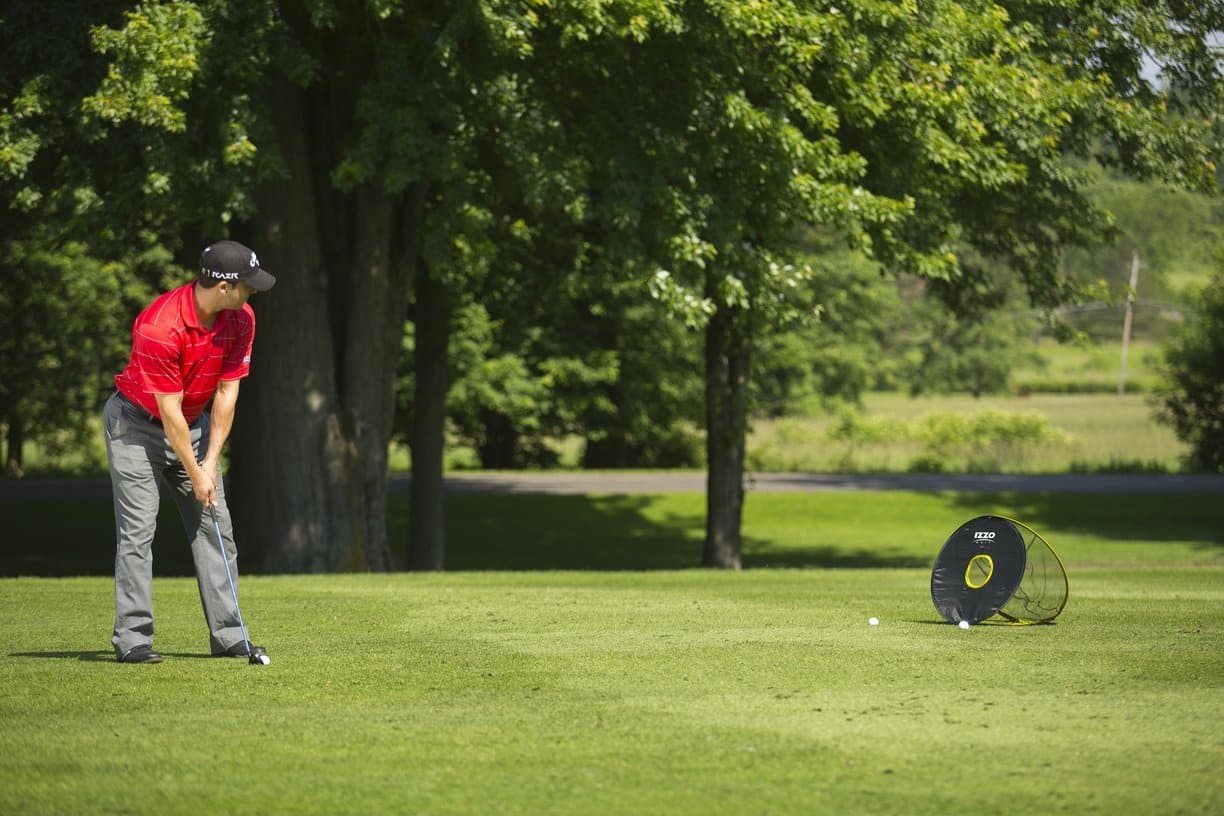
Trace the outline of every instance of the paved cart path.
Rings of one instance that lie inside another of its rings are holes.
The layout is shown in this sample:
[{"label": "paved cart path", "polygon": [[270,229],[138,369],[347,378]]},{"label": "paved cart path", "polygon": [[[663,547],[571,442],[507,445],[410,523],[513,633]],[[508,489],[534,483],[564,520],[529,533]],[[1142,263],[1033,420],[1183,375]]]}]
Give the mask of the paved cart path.
[{"label": "paved cart path", "polygon": [[[843,474],[749,473],[747,479],[747,492],[821,492],[862,490],[938,492],[1169,493],[1173,492],[1224,493],[1224,475],[1192,474],[1058,474],[1041,475]],[[457,473],[446,476],[446,490],[454,494],[489,493],[516,494],[646,494],[705,491],[705,472],[499,472]],[[0,501],[28,501],[74,498],[110,498],[111,492],[109,479],[4,479],[0,481]],[[391,495],[407,495],[411,479],[397,475],[390,480]]]}]

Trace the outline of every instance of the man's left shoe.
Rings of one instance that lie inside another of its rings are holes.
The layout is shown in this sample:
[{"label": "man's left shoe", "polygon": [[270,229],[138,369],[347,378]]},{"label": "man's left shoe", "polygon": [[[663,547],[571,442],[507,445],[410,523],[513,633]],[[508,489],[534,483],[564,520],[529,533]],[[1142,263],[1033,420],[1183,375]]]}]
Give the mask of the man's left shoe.
[{"label": "man's left shoe", "polygon": [[[228,657],[237,658],[248,657],[248,644],[244,642],[240,642],[223,651],[213,653],[212,657]],[[249,656],[255,658],[267,658],[267,652],[264,647],[253,645],[249,645]]]}]

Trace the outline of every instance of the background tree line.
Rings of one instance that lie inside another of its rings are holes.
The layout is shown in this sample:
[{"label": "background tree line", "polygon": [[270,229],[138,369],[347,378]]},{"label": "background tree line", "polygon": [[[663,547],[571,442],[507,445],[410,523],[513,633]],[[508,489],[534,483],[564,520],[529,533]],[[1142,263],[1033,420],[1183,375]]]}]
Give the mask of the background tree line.
[{"label": "background tree line", "polygon": [[[31,432],[82,428],[127,342],[125,325],[149,295],[191,267],[201,245],[225,234],[249,242],[282,283],[258,302],[257,376],[246,382],[231,451],[231,479],[260,487],[259,507],[234,507],[240,536],[272,571],[443,567],[442,458],[448,426],[472,442],[489,466],[547,464],[549,436],[582,433],[589,466],[705,462],[709,473],[705,564],[738,567],[745,431],[753,398],[763,411],[787,411],[798,399],[852,397],[869,387],[994,389],[1032,319],[1113,287],[1068,248],[1091,245],[1121,227],[1156,258],[1179,247],[1148,233],[1117,173],[1206,193],[1217,185],[1220,58],[1208,34],[1224,28],[1220,4],[857,0],[835,4],[482,0],[424,7],[392,0],[100,2],[17,2],[4,11],[0,179],[4,189],[5,370],[0,406],[14,451]],[[388,542],[385,523],[388,442],[398,433],[412,445],[411,541]],[[1160,86],[1143,78],[1152,63],[1164,72]]]}]

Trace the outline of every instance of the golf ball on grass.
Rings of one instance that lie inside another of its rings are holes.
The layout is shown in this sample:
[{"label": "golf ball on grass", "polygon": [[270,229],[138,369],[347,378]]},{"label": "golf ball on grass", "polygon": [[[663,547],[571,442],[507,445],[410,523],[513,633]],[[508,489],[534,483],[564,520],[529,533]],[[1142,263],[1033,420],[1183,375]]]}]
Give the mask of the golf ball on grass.
[{"label": "golf ball on grass", "polygon": [[965,620],[961,620],[958,625],[960,629],[964,629],[966,630],[970,628],[970,623]]},{"label": "golf ball on grass", "polygon": [[879,622],[878,618],[874,617],[870,617],[868,621],[870,626],[878,626]]}]

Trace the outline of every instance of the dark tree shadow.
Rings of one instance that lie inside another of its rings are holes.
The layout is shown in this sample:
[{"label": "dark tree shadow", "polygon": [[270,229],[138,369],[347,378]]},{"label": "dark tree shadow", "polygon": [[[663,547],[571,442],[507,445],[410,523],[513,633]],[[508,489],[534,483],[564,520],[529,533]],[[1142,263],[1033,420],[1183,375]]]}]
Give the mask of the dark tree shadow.
[{"label": "dark tree shadow", "polygon": [[18,652],[10,653],[9,657],[52,659],[73,659],[84,662],[115,662],[115,654],[113,650],[71,651],[51,651]]},{"label": "dark tree shadow", "polygon": [[[674,514],[661,519],[647,515],[653,497],[518,494],[473,496],[454,495],[447,497],[447,570],[673,570],[699,567],[705,528],[704,507],[694,513]],[[747,567],[890,567],[929,566],[929,559],[895,551],[823,547],[779,550],[774,542],[749,537],[744,540],[743,564]],[[389,533],[398,541],[407,537],[407,505],[393,500]]]},{"label": "dark tree shadow", "polygon": [[[5,531],[0,549],[0,577],[29,576],[40,577],[87,576],[113,576],[115,552],[113,512],[110,499],[72,498],[32,502],[0,501],[0,523]],[[158,577],[194,576],[194,567],[189,542],[177,510],[164,501],[159,511],[153,547],[154,575]],[[240,549],[240,569],[253,570],[255,564],[246,564]]]},{"label": "dark tree shadow", "polygon": [[1148,541],[1193,542],[1196,548],[1207,551],[1224,547],[1224,494],[1173,493],[1113,494],[1107,496],[1063,493],[1027,493],[964,493],[948,494],[953,506],[963,508],[966,520],[974,516],[994,512],[1016,519],[1046,537],[1052,531],[1090,535],[1117,541]]},{"label": "dark tree shadow", "polygon": [[[35,651],[9,653],[8,657],[21,658],[48,659],[73,659],[83,662],[101,662],[118,663],[114,650],[67,651],[51,650]],[[237,658],[214,658],[210,654],[200,653],[167,652],[159,649],[159,653],[165,658],[213,660],[221,661],[226,660],[241,661],[245,663],[245,659]]]},{"label": "dark tree shadow", "polygon": [[[662,517],[650,510],[657,499],[644,495],[552,495],[503,492],[492,494],[457,493],[446,496],[446,563],[449,570],[665,570],[698,567],[705,530],[704,508],[699,501],[686,505],[695,509]],[[974,493],[942,492],[948,508],[964,519],[988,513],[1008,515],[1047,535],[1052,532],[1086,534],[1119,541],[1191,541],[1205,551],[1224,547],[1224,496],[1185,493],[1094,495],[1067,493]],[[113,518],[109,499],[74,497],[33,502],[0,500],[0,577],[24,576],[113,576]],[[744,541],[743,563],[747,567],[847,567],[851,568],[928,567],[949,529],[934,531],[930,554],[918,555],[898,549],[826,546],[806,548],[749,536]],[[153,548],[155,576],[194,576],[190,547],[175,508],[163,502]],[[389,500],[388,533],[393,549],[402,556],[408,536],[408,498],[396,495]],[[239,541],[240,570],[246,575],[258,572],[254,550]]]}]

